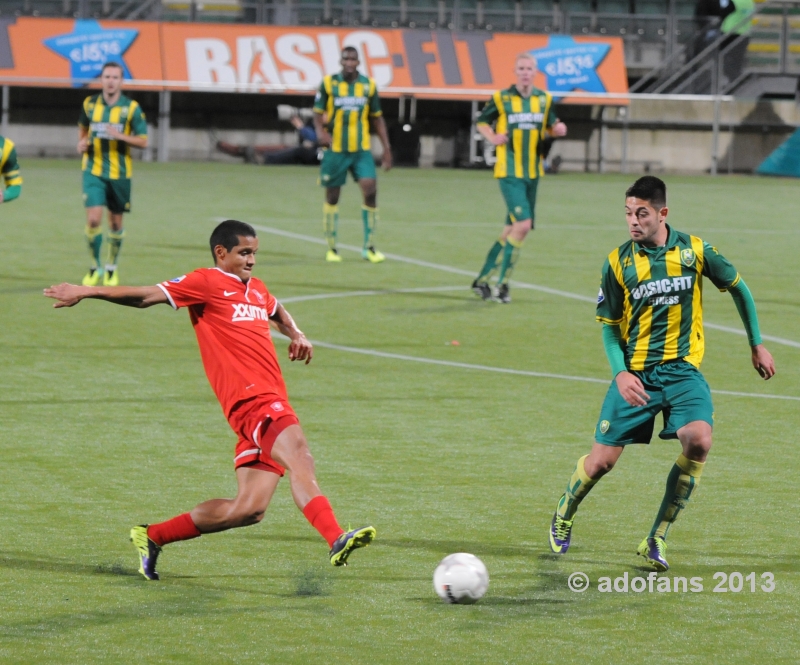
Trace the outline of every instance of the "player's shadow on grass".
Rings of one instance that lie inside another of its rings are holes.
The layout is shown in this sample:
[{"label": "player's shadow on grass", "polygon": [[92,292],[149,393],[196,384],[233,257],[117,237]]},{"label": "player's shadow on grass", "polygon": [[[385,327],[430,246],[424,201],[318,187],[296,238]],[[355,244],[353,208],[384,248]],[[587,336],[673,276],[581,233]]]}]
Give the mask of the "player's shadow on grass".
[{"label": "player's shadow on grass", "polygon": [[57,573],[88,575],[101,575],[131,577],[139,577],[139,573],[135,569],[124,566],[118,563],[81,564],[61,559],[47,558],[40,555],[34,558],[28,554],[24,556],[11,552],[0,552],[0,568]]},{"label": "player's shadow on grass", "polygon": [[495,545],[485,542],[479,542],[409,539],[380,539],[380,544],[384,546],[408,549],[423,549],[446,555],[455,552],[469,552],[478,556],[484,555],[503,556],[530,556],[535,552],[528,546]]}]

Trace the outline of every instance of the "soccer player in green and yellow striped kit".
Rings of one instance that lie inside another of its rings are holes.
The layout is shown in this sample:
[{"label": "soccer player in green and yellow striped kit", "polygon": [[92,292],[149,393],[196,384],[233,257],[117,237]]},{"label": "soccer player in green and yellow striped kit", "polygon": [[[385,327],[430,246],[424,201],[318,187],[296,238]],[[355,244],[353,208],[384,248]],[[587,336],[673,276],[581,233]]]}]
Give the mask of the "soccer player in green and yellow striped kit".
[{"label": "soccer player in green and yellow striped kit", "polygon": [[[499,183],[507,208],[506,225],[500,237],[493,245],[488,253],[483,267],[472,285],[473,291],[485,300],[493,299],[502,303],[510,302],[509,281],[523,243],[533,225],[538,184],[544,173],[543,161],[539,153],[539,147],[548,130],[552,136],[561,137],[567,134],[567,126],[556,118],[551,94],[533,87],[533,81],[537,70],[535,58],[528,52],[517,56],[515,64],[516,85],[497,91],[483,109],[477,123],[477,129],[487,141],[496,147],[496,161],[494,174]],[[489,282],[498,269],[497,286],[493,293]]]},{"label": "soccer player in green and yellow striped kit", "polygon": [[355,47],[345,47],[341,54],[342,73],[325,76],[314,101],[314,122],[319,144],[326,147],[321,164],[320,183],[326,190],[323,212],[323,226],[329,248],[326,255],[326,261],[341,262],[336,246],[338,230],[338,204],[341,186],[345,184],[348,171],[361,188],[363,196],[362,218],[364,233],[362,258],[378,264],[386,257],[374,247],[374,236],[377,220],[377,192],[375,163],[370,150],[370,126],[374,128],[383,146],[382,166],[386,172],[392,167],[392,155],[385,123],[383,118],[375,81],[358,73],[359,59]]},{"label": "soccer player in green and yellow striped kit", "polygon": [[[116,286],[119,282],[117,260],[124,235],[123,214],[131,210],[131,186],[132,164],[130,147],[145,148],[147,144],[147,128],[145,116],[138,103],[122,94],[123,70],[118,63],[108,62],[104,65],[100,78],[103,91],[85,98],[80,114],[78,152],[82,154],[83,184],[83,197],[87,215],[86,236],[92,262],[89,271],[83,279],[83,286],[95,286],[101,283],[107,286]],[[105,267],[101,265],[102,230],[101,225],[104,207],[109,211],[108,249]]]},{"label": "soccer player in green and yellow striped kit", "polygon": [[667,533],[697,487],[712,443],[713,409],[710,388],[699,370],[704,351],[702,279],[705,275],[719,290],[730,292],[743,322],[751,349],[752,365],[765,380],[776,373],[773,358],[762,344],[755,306],[751,293],[735,268],[713,247],[697,237],[674,230],[667,224],[666,185],[657,177],[645,176],[636,181],[626,192],[625,213],[631,239],[610,253],[602,271],[596,318],[603,323],[603,340],[614,378],[602,406],[591,452],[580,458],[552,519],[549,538],[552,551],[562,555],[569,549],[573,520],[579,505],[599,479],[613,468],[628,443],[650,443],[657,413],[664,413],[660,439],[679,439],[682,450],[668,476],[665,493],[651,530],[636,551],[658,572],[670,568],[665,557]]},{"label": "soccer player in green and yellow striped kit", "polygon": [[0,192],[0,203],[7,203],[19,197],[23,180],[21,175],[14,143],[10,140],[0,135],[0,172],[5,183],[5,190]]}]

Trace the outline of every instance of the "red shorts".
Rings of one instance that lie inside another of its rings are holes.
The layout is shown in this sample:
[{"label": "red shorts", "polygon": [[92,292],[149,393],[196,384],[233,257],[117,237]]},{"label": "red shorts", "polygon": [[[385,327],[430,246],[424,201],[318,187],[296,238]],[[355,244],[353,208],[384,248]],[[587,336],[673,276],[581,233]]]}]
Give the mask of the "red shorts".
[{"label": "red shorts", "polygon": [[277,395],[260,395],[241,403],[235,407],[228,419],[230,426],[239,437],[235,452],[234,462],[235,468],[246,466],[267,471],[283,476],[286,470],[271,457],[271,451],[276,438],[288,427],[299,423],[294,411],[287,401]]}]

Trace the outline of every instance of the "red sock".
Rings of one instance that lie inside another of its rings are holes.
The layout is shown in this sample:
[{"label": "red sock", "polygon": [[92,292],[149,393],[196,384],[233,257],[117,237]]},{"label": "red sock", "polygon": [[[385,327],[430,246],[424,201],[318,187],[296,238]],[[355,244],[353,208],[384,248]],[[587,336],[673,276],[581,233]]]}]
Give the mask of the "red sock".
[{"label": "red sock", "polygon": [[331,547],[334,542],[344,531],[340,526],[337,521],[332,508],[328,500],[325,496],[319,495],[311,500],[303,509],[303,514],[315,529],[317,529]]},{"label": "red sock", "polygon": [[184,513],[166,521],[158,524],[150,525],[147,532],[150,539],[158,545],[161,546],[177,541],[186,540],[198,537],[202,534],[197,528],[191,518],[190,513]]}]

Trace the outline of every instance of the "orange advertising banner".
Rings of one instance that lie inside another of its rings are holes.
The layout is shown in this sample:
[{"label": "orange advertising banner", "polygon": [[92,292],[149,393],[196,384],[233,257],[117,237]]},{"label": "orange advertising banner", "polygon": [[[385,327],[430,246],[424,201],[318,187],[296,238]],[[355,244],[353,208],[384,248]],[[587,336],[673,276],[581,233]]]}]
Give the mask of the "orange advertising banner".
[{"label": "orange advertising banner", "polygon": [[[494,90],[512,84],[515,58],[520,52],[535,55],[539,70],[534,84],[555,94],[572,93],[567,101],[601,103],[574,97],[575,93],[627,93],[627,82],[622,39],[606,38],[409,29],[382,29],[126,22],[112,21],[14,18],[0,20],[0,83],[10,85],[90,86],[107,60],[122,63],[130,88],[256,93],[314,93],[325,75],[338,72],[341,48],[352,45],[359,51],[362,72],[375,79],[382,95],[465,100],[483,99]],[[605,99],[603,104],[626,103],[625,99]]]}]

